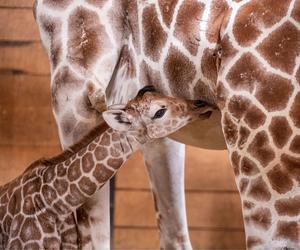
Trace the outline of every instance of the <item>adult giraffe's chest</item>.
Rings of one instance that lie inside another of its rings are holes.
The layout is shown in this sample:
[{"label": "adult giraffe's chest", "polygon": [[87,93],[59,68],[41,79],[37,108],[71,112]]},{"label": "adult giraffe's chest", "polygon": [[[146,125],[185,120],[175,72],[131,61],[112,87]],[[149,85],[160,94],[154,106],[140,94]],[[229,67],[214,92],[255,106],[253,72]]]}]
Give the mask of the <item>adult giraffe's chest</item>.
[{"label": "adult giraffe's chest", "polygon": [[217,78],[218,62],[217,57],[219,32],[223,17],[227,7],[223,1],[206,1],[188,0],[184,1],[170,0],[167,1],[157,0],[155,1],[138,1],[137,7],[138,25],[133,26],[140,30],[137,33],[133,32],[135,43],[135,53],[137,56],[138,72],[139,78],[142,84],[151,84],[164,93],[189,99],[206,99],[209,101],[214,101],[214,88]]}]

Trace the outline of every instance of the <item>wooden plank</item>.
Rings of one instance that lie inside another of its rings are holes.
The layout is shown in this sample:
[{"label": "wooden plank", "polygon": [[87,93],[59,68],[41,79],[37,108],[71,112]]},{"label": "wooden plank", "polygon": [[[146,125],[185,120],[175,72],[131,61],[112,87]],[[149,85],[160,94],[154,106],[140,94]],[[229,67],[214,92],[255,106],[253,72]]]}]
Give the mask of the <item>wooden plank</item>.
[{"label": "wooden plank", "polygon": [[149,189],[149,181],[146,172],[143,160],[142,154],[139,150],[138,152],[134,154],[127,160],[126,165],[121,168],[118,173],[116,180],[116,188],[119,189]]},{"label": "wooden plank", "polygon": [[35,0],[0,0],[0,6],[3,7],[17,7],[21,8],[25,7],[32,8],[34,4]]},{"label": "wooden plank", "polygon": [[57,130],[52,112],[50,107],[23,108],[13,109],[13,107],[1,108],[0,125],[0,145],[37,145],[48,145],[57,146],[57,141],[58,135]]},{"label": "wooden plank", "polygon": [[[187,146],[185,174],[185,184],[186,190],[232,191],[237,191],[234,178],[233,172],[228,160],[228,155],[226,151],[220,151],[204,150]],[[117,180],[116,187],[120,189],[149,189],[149,183],[141,152],[136,154],[132,156],[128,161],[126,166],[119,171]],[[139,178],[132,178],[137,177]]]},{"label": "wooden plank", "polygon": [[51,105],[50,80],[50,76],[42,76],[20,75],[15,75],[9,74],[5,75],[3,73],[0,77],[0,110],[9,107],[14,107],[15,110],[19,108],[32,107],[50,107]]},{"label": "wooden plank", "polygon": [[[197,230],[189,230],[192,244],[194,249],[245,249],[244,232],[220,231]],[[135,228],[120,228],[116,227],[114,231],[114,249],[159,249],[159,237],[158,230],[153,229]]]},{"label": "wooden plank", "polygon": [[[239,194],[235,193],[227,193],[200,192],[196,193],[186,193],[188,220],[189,226],[194,227],[214,228],[233,229],[242,229],[243,227]],[[128,191],[118,191],[116,194],[116,201],[115,224],[117,226],[156,226],[155,215],[153,205],[153,200],[150,192]]]},{"label": "wooden plank", "polygon": [[189,146],[187,146],[185,166],[186,184],[186,189],[195,190],[199,189],[204,190],[226,190],[237,191],[234,176],[233,170],[229,162],[228,153],[227,151],[213,150],[205,150]]},{"label": "wooden plank", "polygon": [[0,186],[11,180],[23,172],[26,167],[27,167],[33,162],[43,157],[50,157],[58,154],[61,150],[59,146],[37,146],[39,147],[27,146],[22,147],[20,146],[0,146]]},{"label": "wooden plank", "polygon": [[21,75],[0,75],[0,145],[50,145],[54,146],[58,145],[58,137],[56,124],[53,115],[51,105],[50,90],[49,77]]},{"label": "wooden plank", "polygon": [[[0,31],[1,29],[0,36],[0,40],[24,41],[40,40],[39,32],[38,27],[34,19],[33,13],[32,9],[20,9],[0,8]],[[10,2],[10,0],[6,2]],[[1,7],[1,1],[0,4]]]},{"label": "wooden plank", "polygon": [[0,73],[12,70],[19,72],[24,72],[34,74],[49,74],[50,68],[47,55],[42,46],[39,42],[26,42],[15,46],[12,44],[4,44],[0,48]]}]

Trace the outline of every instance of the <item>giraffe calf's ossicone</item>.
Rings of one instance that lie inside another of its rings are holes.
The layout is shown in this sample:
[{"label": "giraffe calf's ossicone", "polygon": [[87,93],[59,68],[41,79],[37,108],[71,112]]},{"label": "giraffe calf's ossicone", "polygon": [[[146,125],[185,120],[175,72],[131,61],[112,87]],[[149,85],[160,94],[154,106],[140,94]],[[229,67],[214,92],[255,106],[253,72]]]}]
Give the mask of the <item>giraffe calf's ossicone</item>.
[{"label": "giraffe calf's ossicone", "polygon": [[[104,119],[111,128],[106,125],[101,125],[97,127],[78,143],[63,153],[48,160],[40,160],[32,164],[18,177],[4,186],[0,187],[0,249],[25,249],[29,248],[46,249],[60,249],[66,238],[72,238],[73,231],[64,229],[65,222],[70,215],[83,204],[113,176],[130,155],[145,143],[152,139],[164,137],[174,132],[199,116],[212,110],[211,106],[202,103],[167,97],[151,90],[147,87],[126,105],[115,105],[103,113]],[[70,242],[62,247],[69,248],[83,246],[84,242]]]}]

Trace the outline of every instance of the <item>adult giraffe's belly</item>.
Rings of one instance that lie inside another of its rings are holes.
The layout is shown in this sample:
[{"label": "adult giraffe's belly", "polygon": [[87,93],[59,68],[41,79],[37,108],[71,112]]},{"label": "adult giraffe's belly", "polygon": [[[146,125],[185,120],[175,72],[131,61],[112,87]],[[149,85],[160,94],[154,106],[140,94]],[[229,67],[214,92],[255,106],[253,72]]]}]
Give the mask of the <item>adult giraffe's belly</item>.
[{"label": "adult giraffe's belly", "polygon": [[226,149],[226,146],[220,123],[221,115],[220,111],[214,111],[209,119],[203,120],[200,119],[194,122],[189,124],[175,133],[174,133],[168,137],[182,143],[193,146],[205,149],[218,150],[222,150]]}]

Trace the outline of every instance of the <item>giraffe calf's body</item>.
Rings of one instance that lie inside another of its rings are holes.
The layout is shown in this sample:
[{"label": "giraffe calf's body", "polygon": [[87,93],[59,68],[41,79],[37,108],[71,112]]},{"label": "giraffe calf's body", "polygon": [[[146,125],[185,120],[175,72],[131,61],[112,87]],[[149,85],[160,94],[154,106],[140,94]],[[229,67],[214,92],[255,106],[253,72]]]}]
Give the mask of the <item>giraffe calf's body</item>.
[{"label": "giraffe calf's body", "polygon": [[0,249],[75,249],[82,248],[89,239],[82,238],[81,242],[77,241],[76,232],[70,220],[70,228],[68,228],[68,217],[83,204],[113,176],[130,155],[150,140],[167,136],[196,118],[200,115],[209,112],[212,108],[202,103],[187,101],[163,96],[150,89],[152,92],[144,91],[140,92],[138,96],[120,109],[120,104],[103,113],[104,120],[112,127],[110,128],[106,125],[101,125],[97,127],[86,137],[77,144],[60,155],[48,160],[41,160],[34,163],[25,170],[19,177],[0,188]]}]

